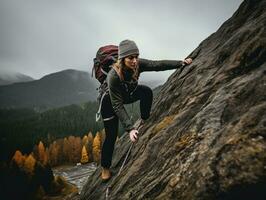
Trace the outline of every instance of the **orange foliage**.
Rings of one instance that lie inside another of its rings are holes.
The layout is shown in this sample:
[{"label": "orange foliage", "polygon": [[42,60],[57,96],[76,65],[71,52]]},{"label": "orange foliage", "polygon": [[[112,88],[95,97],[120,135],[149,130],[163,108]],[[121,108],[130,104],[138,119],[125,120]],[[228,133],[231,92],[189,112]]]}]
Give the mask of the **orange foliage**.
[{"label": "orange foliage", "polygon": [[12,159],[13,160],[14,160],[17,165],[21,168],[23,167],[25,160],[25,156],[23,156],[23,154],[18,150],[17,149]]},{"label": "orange foliage", "polygon": [[40,162],[44,165],[48,164],[47,163],[47,158],[48,160],[44,145],[41,140],[38,145],[38,157]]},{"label": "orange foliage", "polygon": [[93,141],[93,160],[98,163],[100,162],[101,150],[101,136],[99,132],[97,132],[95,137]]},{"label": "orange foliage", "polygon": [[58,164],[59,148],[58,144],[57,144],[55,140],[49,147],[49,156],[51,165],[55,166],[56,165]]},{"label": "orange foliage", "polygon": [[[94,139],[92,134],[90,131],[88,134],[88,151],[87,151],[89,155],[92,155],[93,154],[92,147],[93,143],[93,139]],[[93,156],[89,156],[89,162],[92,162],[93,160]]]},{"label": "orange foliage", "polygon": [[105,140],[106,136],[105,129],[101,130],[101,145],[102,147]]},{"label": "orange foliage", "polygon": [[36,161],[32,154],[30,154],[26,159],[24,163],[24,167],[23,167],[27,174],[28,173],[29,175],[33,175],[34,173],[34,169],[36,162]]},{"label": "orange foliage", "polygon": [[64,138],[63,145],[63,159],[65,162],[69,162],[70,158],[69,159],[70,155],[69,157],[70,150],[70,146],[69,142],[67,138]]},{"label": "orange foliage", "polygon": [[82,144],[85,146],[89,145],[88,144],[88,136],[86,135],[85,134],[82,140]]},{"label": "orange foliage", "polygon": [[83,163],[83,164],[88,162],[89,160],[86,148],[87,147],[83,146],[81,154],[81,158],[80,162]]}]

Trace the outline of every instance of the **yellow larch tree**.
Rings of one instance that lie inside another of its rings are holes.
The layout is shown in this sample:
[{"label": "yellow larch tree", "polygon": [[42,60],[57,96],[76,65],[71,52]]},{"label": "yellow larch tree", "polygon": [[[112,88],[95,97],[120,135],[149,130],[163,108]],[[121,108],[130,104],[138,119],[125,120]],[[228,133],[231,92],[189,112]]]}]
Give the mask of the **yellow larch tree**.
[{"label": "yellow larch tree", "polygon": [[93,139],[93,135],[91,131],[88,133],[88,141],[92,141]]},{"label": "yellow larch tree", "polygon": [[75,150],[74,144],[75,142],[75,137],[71,135],[71,136],[68,137],[69,146],[69,150],[68,154],[69,162],[74,162],[75,158],[75,152],[74,154]]},{"label": "yellow larch tree", "polygon": [[81,160],[79,161],[83,164],[87,163],[89,160],[86,148],[87,147],[83,146],[81,156]]},{"label": "yellow larch tree", "polygon": [[46,164],[50,163],[50,158],[49,155],[50,157],[49,153],[49,149],[47,147],[45,151],[46,157]]},{"label": "yellow larch tree", "polygon": [[81,158],[82,146],[82,141],[80,137],[75,137],[74,148],[74,153],[75,157],[74,162],[80,162]]},{"label": "yellow larch tree", "polygon": [[35,168],[36,161],[32,154],[28,155],[30,156],[27,156],[26,160],[25,160],[23,169],[30,175],[33,175],[34,173],[34,166]]},{"label": "yellow larch tree", "polygon": [[45,151],[45,147],[43,143],[42,142],[41,140],[38,145],[38,157],[40,162],[44,165],[47,163],[47,156]]},{"label": "yellow larch tree", "polygon": [[69,142],[67,138],[64,138],[63,145],[63,156],[62,154],[63,158],[64,163],[65,162],[69,162],[70,160],[69,161],[70,156],[69,158],[70,149],[70,145]]},{"label": "yellow larch tree", "polygon": [[93,151],[93,160],[98,163],[100,162],[101,150],[101,136],[99,132],[97,132],[95,137],[94,137],[92,149]]},{"label": "yellow larch tree", "polygon": [[[92,149],[93,143],[94,137],[93,139],[93,135],[90,131],[88,134],[88,151],[87,151],[89,155],[92,155],[93,153]],[[93,156],[89,156],[89,162],[92,162],[93,160]]]},{"label": "yellow larch tree", "polygon": [[88,136],[86,135],[84,135],[82,139],[82,144],[86,147],[87,144],[88,146]]},{"label": "yellow larch tree", "polygon": [[105,129],[102,129],[101,132],[101,147],[102,147],[106,137]]},{"label": "yellow larch tree", "polygon": [[53,167],[54,166],[58,164],[59,148],[58,144],[57,144],[55,140],[51,145],[50,143],[49,150],[49,155],[50,163]]},{"label": "yellow larch tree", "polygon": [[24,164],[25,160],[25,156],[23,156],[23,154],[18,150],[17,149],[12,159],[20,168],[22,168]]}]

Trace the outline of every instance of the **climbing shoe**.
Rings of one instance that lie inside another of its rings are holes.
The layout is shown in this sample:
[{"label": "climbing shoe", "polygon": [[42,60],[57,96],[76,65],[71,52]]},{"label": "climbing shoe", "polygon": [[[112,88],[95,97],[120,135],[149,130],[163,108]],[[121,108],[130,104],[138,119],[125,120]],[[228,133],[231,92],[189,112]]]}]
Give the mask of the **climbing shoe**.
[{"label": "climbing shoe", "polygon": [[102,168],[101,177],[102,181],[105,182],[106,182],[111,179],[111,175],[112,177],[110,169],[106,168]]}]

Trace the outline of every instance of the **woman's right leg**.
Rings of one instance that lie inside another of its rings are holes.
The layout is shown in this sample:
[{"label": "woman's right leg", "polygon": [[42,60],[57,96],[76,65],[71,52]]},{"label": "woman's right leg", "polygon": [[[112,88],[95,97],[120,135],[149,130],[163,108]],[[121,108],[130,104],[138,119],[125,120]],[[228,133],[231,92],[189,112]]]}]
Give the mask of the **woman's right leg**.
[{"label": "woman's right leg", "polygon": [[105,168],[110,168],[111,165],[114,148],[117,137],[118,129],[118,119],[119,118],[115,117],[113,119],[106,121],[104,121],[105,134],[106,134],[105,140],[103,144],[101,155],[101,166]]},{"label": "woman's right leg", "polygon": [[115,144],[117,138],[118,130],[118,117],[116,116],[112,106],[109,94],[106,94],[102,102],[101,113],[104,124],[105,132],[106,136],[103,145],[101,153],[101,167],[109,169],[110,167],[112,162],[112,158]]}]

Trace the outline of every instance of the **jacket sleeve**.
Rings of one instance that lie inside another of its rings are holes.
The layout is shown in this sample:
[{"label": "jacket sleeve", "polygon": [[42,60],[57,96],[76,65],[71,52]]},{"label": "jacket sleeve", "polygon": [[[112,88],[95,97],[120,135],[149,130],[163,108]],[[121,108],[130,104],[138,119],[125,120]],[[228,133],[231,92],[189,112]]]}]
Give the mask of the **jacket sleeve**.
[{"label": "jacket sleeve", "polygon": [[115,112],[123,126],[126,131],[129,131],[133,129],[133,125],[127,112],[124,106],[123,101],[123,97],[120,90],[120,79],[117,77],[112,76],[108,76],[108,81],[109,93],[112,105]]},{"label": "jacket sleeve", "polygon": [[139,66],[140,72],[149,71],[163,71],[168,70],[175,69],[179,68],[183,66],[183,61],[179,60],[161,60],[157,61],[153,60],[141,59],[139,61]]}]

